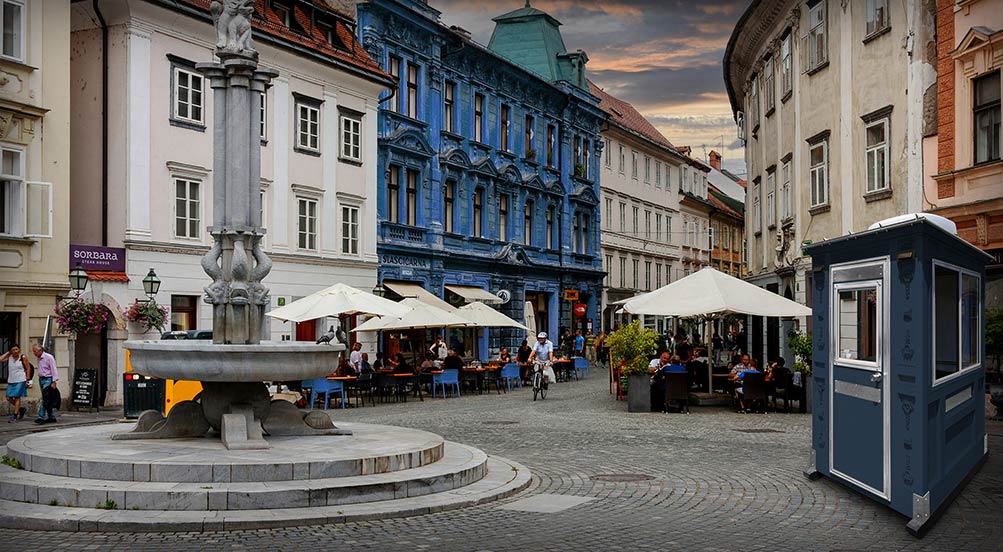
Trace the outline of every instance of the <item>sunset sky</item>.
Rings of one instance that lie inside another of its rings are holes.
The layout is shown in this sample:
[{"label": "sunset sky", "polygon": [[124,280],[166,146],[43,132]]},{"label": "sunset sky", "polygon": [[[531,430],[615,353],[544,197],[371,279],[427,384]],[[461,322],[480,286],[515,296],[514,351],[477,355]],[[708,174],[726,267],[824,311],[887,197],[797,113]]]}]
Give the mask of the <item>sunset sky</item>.
[{"label": "sunset sky", "polygon": [[[590,79],[611,94],[631,103],[676,146],[692,146],[694,157],[705,159],[705,153],[713,149],[720,151],[724,142],[724,167],[744,177],[744,162],[723,81],[722,56],[734,25],[750,0],[725,0],[699,3],[686,0],[532,0],[532,6],[547,12],[562,23],[561,30],[567,49],[584,49],[589,57],[587,68]],[[477,42],[487,45],[494,26],[491,18],[524,6],[524,0],[430,0],[429,4],[442,12],[442,21],[448,25],[457,25],[470,31]]]}]

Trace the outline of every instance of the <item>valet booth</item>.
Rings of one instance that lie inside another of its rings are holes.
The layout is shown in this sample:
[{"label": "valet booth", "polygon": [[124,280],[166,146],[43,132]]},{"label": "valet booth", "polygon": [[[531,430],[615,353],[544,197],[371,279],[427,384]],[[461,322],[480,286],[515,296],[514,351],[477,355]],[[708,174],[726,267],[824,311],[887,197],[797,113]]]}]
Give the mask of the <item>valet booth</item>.
[{"label": "valet booth", "polygon": [[911,518],[906,528],[920,538],[979,468],[988,453],[984,411],[984,275],[989,256],[958,237],[953,222],[935,215],[913,214],[878,222],[867,231],[808,246],[813,268],[813,450],[806,476],[831,478]]}]

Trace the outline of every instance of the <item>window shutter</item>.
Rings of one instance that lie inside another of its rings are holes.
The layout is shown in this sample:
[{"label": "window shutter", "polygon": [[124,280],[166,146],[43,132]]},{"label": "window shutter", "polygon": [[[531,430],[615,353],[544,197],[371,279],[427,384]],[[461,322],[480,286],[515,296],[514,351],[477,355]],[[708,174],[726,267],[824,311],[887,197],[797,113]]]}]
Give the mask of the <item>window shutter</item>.
[{"label": "window shutter", "polygon": [[801,37],[800,56],[800,65],[801,73],[804,74],[808,72],[811,68],[810,63],[809,50],[809,37],[807,33]]},{"label": "window shutter", "polygon": [[52,238],[52,184],[45,182],[30,182],[25,183],[26,189],[24,211],[26,216],[25,225],[25,237]]}]

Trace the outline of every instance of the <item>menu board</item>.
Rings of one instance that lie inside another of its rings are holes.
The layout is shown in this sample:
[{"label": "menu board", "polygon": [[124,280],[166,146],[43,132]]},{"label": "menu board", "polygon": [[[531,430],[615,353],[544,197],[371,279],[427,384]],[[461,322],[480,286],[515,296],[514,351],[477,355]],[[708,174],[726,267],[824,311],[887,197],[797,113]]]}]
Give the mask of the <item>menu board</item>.
[{"label": "menu board", "polygon": [[72,388],[72,402],[73,406],[91,407],[95,404],[97,371],[92,369],[75,369]]}]

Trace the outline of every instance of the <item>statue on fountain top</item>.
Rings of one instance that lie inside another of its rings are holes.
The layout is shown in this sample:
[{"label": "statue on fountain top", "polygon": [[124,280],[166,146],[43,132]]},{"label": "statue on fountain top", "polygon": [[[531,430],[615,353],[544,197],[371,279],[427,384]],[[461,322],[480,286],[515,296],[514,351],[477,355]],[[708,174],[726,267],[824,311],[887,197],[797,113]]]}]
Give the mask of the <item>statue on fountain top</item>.
[{"label": "statue on fountain top", "polygon": [[245,57],[251,59],[256,59],[258,54],[252,43],[252,30],[251,21],[254,10],[255,0],[211,0],[210,9],[217,35],[217,55]]}]

